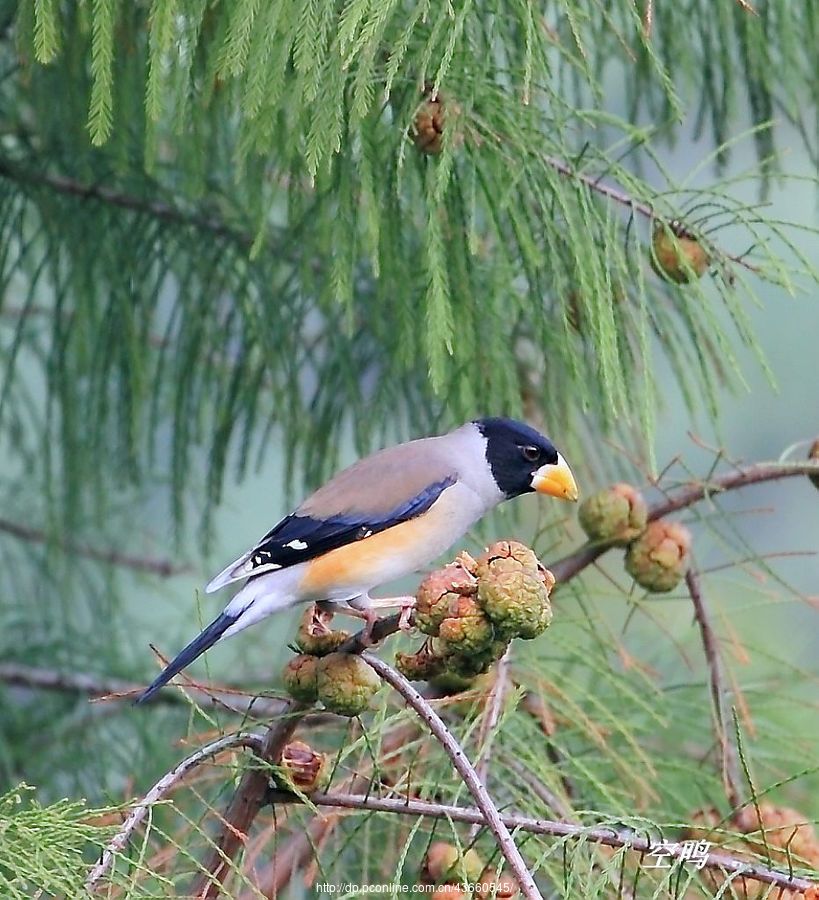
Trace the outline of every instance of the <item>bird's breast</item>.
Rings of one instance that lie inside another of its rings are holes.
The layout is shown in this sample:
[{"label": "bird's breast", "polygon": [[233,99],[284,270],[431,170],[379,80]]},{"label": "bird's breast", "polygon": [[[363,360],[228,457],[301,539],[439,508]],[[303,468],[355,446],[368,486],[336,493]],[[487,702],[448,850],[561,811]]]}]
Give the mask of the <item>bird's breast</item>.
[{"label": "bird's breast", "polygon": [[427,565],[460,538],[485,511],[485,505],[471,489],[459,483],[445,490],[426,513],[363,539],[331,551],[307,563],[299,591],[305,600],[334,599],[347,599],[409,574]]}]

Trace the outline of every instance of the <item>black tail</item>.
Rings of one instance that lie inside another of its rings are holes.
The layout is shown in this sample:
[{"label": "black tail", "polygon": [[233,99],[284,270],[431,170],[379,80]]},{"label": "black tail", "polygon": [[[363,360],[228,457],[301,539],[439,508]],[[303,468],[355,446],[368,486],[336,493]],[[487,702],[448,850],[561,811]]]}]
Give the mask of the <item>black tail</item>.
[{"label": "black tail", "polygon": [[238,616],[222,613],[212,622],[174,658],[145,691],[136,699],[135,704],[140,704],[147,701],[171,679],[217,642],[228,628],[237,621]]}]

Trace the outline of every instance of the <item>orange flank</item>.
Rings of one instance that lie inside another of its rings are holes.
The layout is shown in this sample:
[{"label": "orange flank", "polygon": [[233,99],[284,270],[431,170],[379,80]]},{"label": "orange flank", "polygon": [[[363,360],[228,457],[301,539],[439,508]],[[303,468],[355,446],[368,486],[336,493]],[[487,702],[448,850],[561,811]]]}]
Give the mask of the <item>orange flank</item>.
[{"label": "orange flank", "polygon": [[453,540],[452,504],[438,501],[426,514],[331,551],[309,562],[306,573],[299,586],[299,593],[306,599],[326,599],[343,598],[366,592],[373,587],[408,574],[427,564],[446,549]]}]

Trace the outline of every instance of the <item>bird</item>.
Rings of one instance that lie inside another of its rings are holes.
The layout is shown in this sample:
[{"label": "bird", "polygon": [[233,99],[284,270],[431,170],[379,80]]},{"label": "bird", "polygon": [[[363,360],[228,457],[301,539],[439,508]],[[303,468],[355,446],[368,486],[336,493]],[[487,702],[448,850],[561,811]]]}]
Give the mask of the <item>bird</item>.
[{"label": "bird", "polygon": [[371,628],[375,609],[413,603],[413,598],[371,598],[371,590],[422,569],[464,535],[482,516],[502,502],[532,492],[576,502],[579,493],[572,471],[551,441],[529,425],[508,417],[477,418],[446,434],[413,440],[372,453],[337,474],[270,530],[254,546],[219,572],[204,588],[207,594],[238,582],[245,582],[219,615],[173,659],[135,701],[142,704],[210,647],[280,610],[308,601],[364,618]]}]

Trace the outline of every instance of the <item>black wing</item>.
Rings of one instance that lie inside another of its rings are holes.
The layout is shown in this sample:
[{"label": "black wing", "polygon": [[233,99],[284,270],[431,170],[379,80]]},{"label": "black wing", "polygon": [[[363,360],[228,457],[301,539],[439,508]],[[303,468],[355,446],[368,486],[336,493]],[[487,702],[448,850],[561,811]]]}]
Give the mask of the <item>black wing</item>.
[{"label": "black wing", "polygon": [[232,582],[259,575],[298,564],[416,517],[426,512],[446,489],[455,483],[455,477],[449,477],[434,483],[395,509],[376,515],[350,513],[319,519],[308,515],[292,514],[281,521],[250,550],[219,573],[206,587],[206,592],[212,592]]}]

